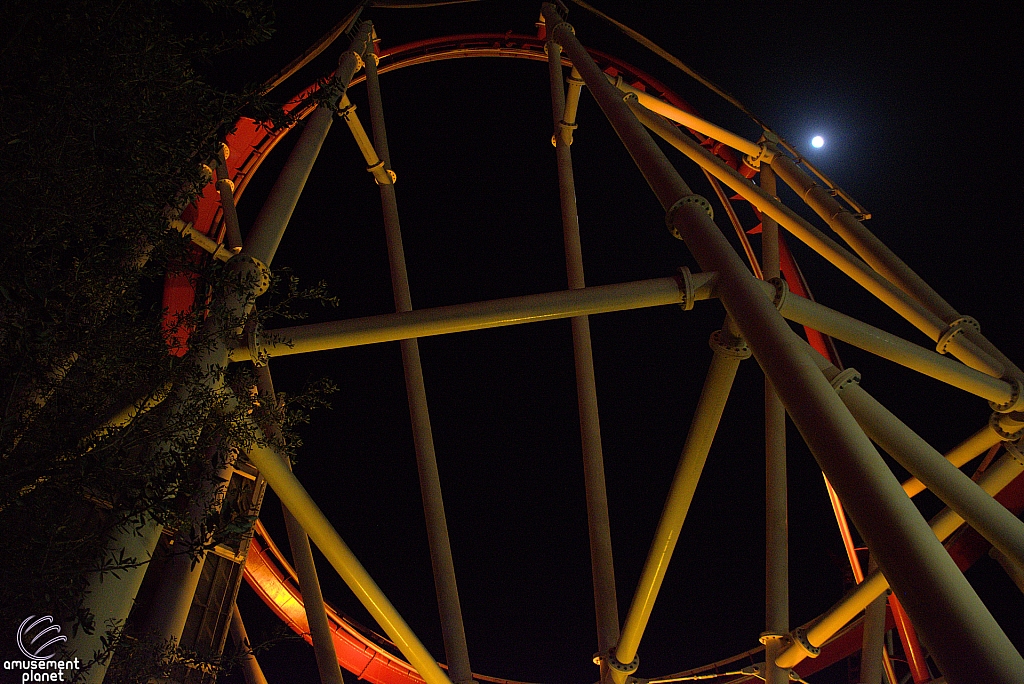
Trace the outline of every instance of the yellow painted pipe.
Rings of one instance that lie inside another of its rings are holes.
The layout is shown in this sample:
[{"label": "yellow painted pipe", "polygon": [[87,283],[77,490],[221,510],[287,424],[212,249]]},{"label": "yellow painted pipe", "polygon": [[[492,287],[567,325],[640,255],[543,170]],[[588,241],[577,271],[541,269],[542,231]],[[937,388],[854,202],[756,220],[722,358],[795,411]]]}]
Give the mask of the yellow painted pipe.
[{"label": "yellow painted pipe", "polygon": [[628,85],[623,79],[621,75],[615,76],[608,75],[608,80],[622,92],[635,94],[640,104],[652,111],[722,143],[746,155],[757,158],[762,152],[761,146],[757,143],[751,141],[655,97],[646,92]]},{"label": "yellow painted pipe", "polygon": [[427,684],[452,684],[447,676],[373,580],[276,451],[269,447],[261,429],[247,416],[248,428],[257,440],[248,453],[248,458],[257,468],[270,486],[356,596]]},{"label": "yellow painted pipe", "polygon": [[[839,602],[822,615],[803,635],[812,647],[819,647],[857,616],[877,597],[889,588],[888,580],[878,571],[874,571],[852,590]],[[988,469],[978,481],[979,487],[990,495],[996,495],[1024,471],[1024,464],[1008,452]],[[932,519],[929,524],[938,539],[942,542],[954,533],[965,521],[948,507]],[[779,667],[792,668],[809,655],[795,640],[779,657],[776,662]]]},{"label": "yellow painted pipe", "polygon": [[[1006,403],[1015,397],[1015,388],[1007,381],[994,377],[934,351],[920,346],[803,297],[788,294],[782,299],[780,311],[784,317],[906,367],[998,404]],[[768,293],[773,293],[773,288],[767,283],[761,286]]]},{"label": "yellow painted pipe", "polygon": [[[641,577],[625,620],[614,657],[619,663],[628,665],[633,662],[677,542],[728,398],[740,361],[751,354],[742,341],[729,337],[723,330],[712,335],[711,344],[715,352],[691,423],[680,459]],[[613,670],[613,679],[619,684],[625,681],[625,672]]]},{"label": "yellow painted pipe", "polygon": [[[686,303],[686,288],[678,277],[670,277],[634,282],[447,306],[265,331],[262,336],[266,341],[260,351],[272,356],[280,356],[458,332],[655,306]],[[693,300],[710,298],[716,274],[690,274]],[[250,351],[246,345],[231,350],[230,361],[250,360]]]},{"label": "yellow painted pipe", "polygon": [[[805,202],[813,210],[870,266],[888,280],[949,324],[961,318],[960,314],[876,236],[834,199],[828,191],[820,186],[791,159],[778,154],[771,162],[775,171]],[[948,343],[949,351],[969,365],[994,377],[1002,377],[1006,370],[1004,363],[969,342],[967,335],[952,335]]]}]

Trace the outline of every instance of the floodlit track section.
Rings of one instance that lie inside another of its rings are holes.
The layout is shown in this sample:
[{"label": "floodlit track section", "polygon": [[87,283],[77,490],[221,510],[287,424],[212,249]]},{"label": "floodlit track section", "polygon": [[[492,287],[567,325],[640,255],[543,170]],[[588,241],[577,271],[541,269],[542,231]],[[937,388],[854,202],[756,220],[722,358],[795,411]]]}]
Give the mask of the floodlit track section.
[{"label": "floodlit track section", "polygon": [[[544,45],[549,39],[542,35],[484,34],[464,35],[421,41],[382,52],[379,56],[380,73],[408,66],[441,60],[476,57],[509,58],[548,61]],[[374,684],[417,684],[424,681],[410,664],[398,655],[390,642],[328,607],[327,611],[337,660],[347,670]],[[296,575],[261,526],[251,546],[245,568],[245,577],[270,608],[296,632],[311,640]],[[225,142],[231,153],[226,162],[228,177],[234,182],[236,198],[242,194],[251,177],[290,128],[268,128],[249,119],[241,119]],[[691,108],[656,79],[613,57],[592,50],[588,52],[602,72],[634,89],[692,113]],[[861,649],[861,619],[847,625],[821,644],[821,655],[814,659],[802,659],[793,669],[803,678]],[[216,190],[210,184],[194,207],[181,217],[203,235],[216,236],[221,222],[221,209]],[[168,325],[195,304],[195,289],[188,277],[172,274],[166,279],[164,300]],[[968,567],[990,547],[975,531],[965,528],[947,540],[946,548],[961,569]],[[757,170],[739,158],[732,149],[705,136],[695,135],[702,145],[747,179],[753,176]],[[995,498],[1015,515],[1024,510],[1024,476],[1015,477]],[[794,295],[809,296],[798,269],[784,243],[780,243],[780,267]],[[315,109],[314,85],[285,105],[285,111],[297,120],[304,118]],[[752,656],[762,649],[755,649],[732,659],[675,675],[680,677],[721,670],[721,666]],[[824,357],[835,357],[826,337],[808,328],[808,340]],[[172,353],[184,354],[188,342],[179,335],[169,340]],[[501,684],[521,684],[507,680],[475,675],[476,679]],[[885,616],[887,630],[895,621],[888,607]],[[960,330],[952,330],[946,341],[950,342]],[[562,65],[572,66],[563,56]],[[747,681],[747,676],[730,681]],[[670,217],[678,207],[671,207]]]}]

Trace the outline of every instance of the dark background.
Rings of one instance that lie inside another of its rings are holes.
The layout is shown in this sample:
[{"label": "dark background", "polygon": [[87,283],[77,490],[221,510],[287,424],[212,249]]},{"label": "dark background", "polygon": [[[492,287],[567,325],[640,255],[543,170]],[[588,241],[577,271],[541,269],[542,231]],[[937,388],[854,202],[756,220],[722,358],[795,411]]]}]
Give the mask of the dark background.
[{"label": "dark background", "polygon": [[[876,3],[850,6],[601,2],[598,7],[659,44],[742,100],[873,213],[868,226],[963,314],[978,318],[987,337],[1018,363],[1024,360],[1019,279],[1024,247],[1020,223],[1021,120],[1014,101],[1023,71],[1017,45],[1021,17],[978,4],[957,14]],[[420,340],[429,404],[473,669],[484,674],[537,682],[594,682],[595,633],[569,322],[559,321]],[[419,308],[566,288],[545,64],[517,60],[469,59],[430,64],[381,75],[383,96],[414,306]],[[398,345],[394,343],[272,360],[277,390],[295,393],[307,381],[328,375],[341,389],[305,430],[296,472],[364,565],[435,656],[443,657]],[[743,364],[640,652],[640,676],[651,677],[713,661],[754,647],[763,628],[764,540],[762,376],[752,359]],[[706,341],[725,313],[715,301],[688,312],[669,307],[591,317],[620,608],[624,618],[670,483],[711,354]],[[291,267],[308,285],[324,279],[342,302],[337,309],[313,309],[311,322],[394,311],[377,190],[345,126],[338,121],[325,144],[274,264]],[[697,270],[685,247],[665,231],[662,211],[589,95],[583,92],[573,150],[587,283],[594,285],[670,275],[681,264]],[[790,433],[791,623],[796,627],[832,605],[847,587],[849,570],[819,471],[794,430]],[[839,344],[843,361],[863,371],[863,386],[942,452],[982,426],[990,413],[985,402]],[[435,9],[367,9],[385,49],[417,39],[467,32],[534,33],[540,4],[491,0]],[[583,44],[625,59],[666,83],[708,118],[754,140],[760,129],[729,105],[578,6],[568,16]],[[343,4],[277,4],[276,37],[224,68],[225,79],[263,81],[339,21],[351,7]],[[818,300],[928,347],[931,343],[843,275],[789,239]],[[1018,647],[1024,645],[1020,593],[987,557],[968,574]],[[270,682],[314,681],[317,673],[309,646],[286,642],[260,657]],[[295,135],[270,157],[240,200],[243,229],[252,222]],[[320,577],[329,602],[371,627],[373,623],[321,556]],[[271,634],[275,619],[244,585],[238,600],[254,642]],[[285,99],[332,69],[345,38],[271,96]],[[696,167],[672,151],[669,155],[696,192],[714,198]],[[286,547],[278,502],[269,492],[262,517],[279,543]],[[811,678],[811,682],[848,681],[844,664]],[[369,129],[364,86],[350,93]],[[941,507],[927,492],[918,499],[928,517]],[[738,209],[748,229],[757,223],[749,209]],[[809,147],[814,133],[828,140],[821,151]],[[717,223],[731,236],[725,214],[716,206]]]}]

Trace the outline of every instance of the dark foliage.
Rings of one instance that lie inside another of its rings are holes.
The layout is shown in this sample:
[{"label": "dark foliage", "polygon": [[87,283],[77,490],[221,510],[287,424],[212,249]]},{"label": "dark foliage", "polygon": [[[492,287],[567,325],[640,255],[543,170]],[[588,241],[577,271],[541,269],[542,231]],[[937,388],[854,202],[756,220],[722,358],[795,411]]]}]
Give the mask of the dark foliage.
[{"label": "dark foliage", "polygon": [[[187,512],[178,495],[210,487],[217,464],[251,439],[232,417],[263,408],[248,391],[253,379],[237,372],[226,380],[243,402],[227,405],[225,394],[192,392],[188,402],[168,401],[117,428],[101,427],[124,407],[201,384],[201,373],[191,359],[169,356],[160,325],[159,285],[164,271],[188,262],[184,239],[167,227],[167,219],[188,203],[205,180],[200,166],[217,150],[218,136],[254,98],[255,89],[232,93],[212,85],[204,73],[214,56],[269,37],[272,14],[262,0],[183,0],[162,3],[139,0],[35,0],[6,7],[0,20],[0,221],[3,233],[0,263],[0,552],[4,581],[0,586],[0,625],[12,625],[28,614],[49,613],[64,624],[77,618],[84,629],[97,627],[80,607],[87,572],[139,563],[105,547],[112,530],[152,517],[173,526],[192,525],[197,547],[214,543],[212,517]],[[201,288],[223,287],[222,270],[203,266],[197,274]],[[245,533],[245,521],[235,521],[226,532]],[[199,348],[224,330],[193,340]]]}]

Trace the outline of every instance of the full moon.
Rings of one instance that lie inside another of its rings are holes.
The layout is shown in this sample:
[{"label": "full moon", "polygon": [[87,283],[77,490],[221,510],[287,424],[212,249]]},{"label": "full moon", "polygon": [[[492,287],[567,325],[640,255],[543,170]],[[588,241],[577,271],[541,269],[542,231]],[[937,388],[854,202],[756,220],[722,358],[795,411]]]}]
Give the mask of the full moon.
[{"label": "full moon", "polygon": [[812,138],[811,142],[812,146],[816,148],[820,148],[824,146],[825,142],[824,137],[817,135]]}]

